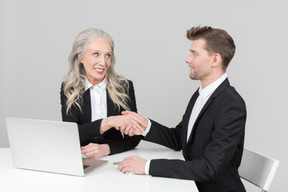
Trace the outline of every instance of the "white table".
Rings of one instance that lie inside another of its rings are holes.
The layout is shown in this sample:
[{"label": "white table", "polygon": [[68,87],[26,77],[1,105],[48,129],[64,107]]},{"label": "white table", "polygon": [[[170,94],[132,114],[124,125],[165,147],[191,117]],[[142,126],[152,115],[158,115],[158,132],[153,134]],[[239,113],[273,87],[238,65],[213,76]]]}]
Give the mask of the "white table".
[{"label": "white table", "polygon": [[159,192],[163,191],[168,192],[183,191],[196,192],[198,191],[194,181],[176,179],[156,177],[145,175],[127,175],[118,171],[117,165],[113,165],[113,162],[120,161],[128,156],[137,155],[145,159],[156,158],[181,159],[183,158],[181,152],[176,152],[166,148],[157,146],[152,148],[140,146],[133,150],[126,152],[105,157],[104,159],[109,161],[108,163],[98,169],[95,170],[84,177],[71,176],[58,174],[48,173],[18,169],[14,168],[11,157],[10,148],[0,148],[0,192],[19,192],[17,191],[25,192],[63,192],[67,191],[72,192],[89,192],[93,191],[98,192],[100,191],[105,192],[113,191],[118,192]]}]

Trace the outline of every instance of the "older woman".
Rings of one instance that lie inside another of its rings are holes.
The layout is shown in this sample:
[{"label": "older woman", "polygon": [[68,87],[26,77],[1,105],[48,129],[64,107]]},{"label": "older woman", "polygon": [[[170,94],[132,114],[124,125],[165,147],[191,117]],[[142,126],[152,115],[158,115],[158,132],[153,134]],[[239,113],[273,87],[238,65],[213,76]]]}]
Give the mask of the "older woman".
[{"label": "older woman", "polygon": [[140,141],[141,136],[134,136],[130,137],[123,134],[114,128],[121,126],[129,121],[129,117],[120,115],[125,110],[137,112],[133,83],[122,76],[115,73],[114,68],[115,63],[114,48],[114,43],[111,37],[107,33],[100,29],[86,29],[79,34],[74,41],[72,49],[69,58],[69,67],[61,87],[61,107],[63,121],[74,122],[78,124],[80,140],[82,147],[82,153],[88,158],[100,158],[100,157],[121,152],[135,148]]}]

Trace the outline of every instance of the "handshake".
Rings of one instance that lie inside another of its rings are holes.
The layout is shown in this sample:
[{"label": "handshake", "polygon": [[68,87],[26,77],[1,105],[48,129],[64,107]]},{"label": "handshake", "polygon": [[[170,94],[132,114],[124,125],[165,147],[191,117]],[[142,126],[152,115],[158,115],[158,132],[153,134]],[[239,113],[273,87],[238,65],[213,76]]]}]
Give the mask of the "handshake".
[{"label": "handshake", "polygon": [[[138,135],[142,135],[145,130],[146,129],[148,124],[148,120],[142,116],[134,112],[127,111],[123,111],[121,115],[115,116],[111,116],[103,119],[101,123],[100,130],[101,134],[109,130],[110,128],[114,128],[118,130],[122,133],[131,136]],[[108,144],[103,144],[91,143],[81,148],[81,152],[88,158],[93,158],[98,159],[102,157],[110,154],[110,148]]]},{"label": "handshake", "polygon": [[130,136],[138,135],[142,135],[145,130],[146,129],[148,124],[148,120],[144,117],[134,112],[128,111],[124,111],[123,110],[122,115],[115,116],[111,116],[104,119],[103,119],[100,130],[102,132],[104,132],[113,127],[123,133]]}]

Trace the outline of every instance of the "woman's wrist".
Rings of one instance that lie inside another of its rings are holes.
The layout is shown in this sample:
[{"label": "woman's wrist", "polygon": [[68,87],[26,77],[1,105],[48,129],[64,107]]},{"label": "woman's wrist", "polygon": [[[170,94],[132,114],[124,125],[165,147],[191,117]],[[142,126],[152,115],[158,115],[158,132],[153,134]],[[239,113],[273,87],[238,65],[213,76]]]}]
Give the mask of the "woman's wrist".
[{"label": "woman's wrist", "polygon": [[103,144],[104,149],[105,153],[105,156],[110,154],[111,150],[110,152],[110,146],[107,144]]},{"label": "woman's wrist", "polygon": [[100,129],[100,133],[106,132],[108,130],[112,127],[113,127],[111,119],[111,117],[106,117],[108,118],[104,118],[101,123]]}]

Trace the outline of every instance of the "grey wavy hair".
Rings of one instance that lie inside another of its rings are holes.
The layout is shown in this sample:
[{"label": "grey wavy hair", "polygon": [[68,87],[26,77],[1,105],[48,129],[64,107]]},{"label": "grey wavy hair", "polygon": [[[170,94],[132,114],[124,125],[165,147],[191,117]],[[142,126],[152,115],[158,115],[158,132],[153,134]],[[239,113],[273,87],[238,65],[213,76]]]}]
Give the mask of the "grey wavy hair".
[{"label": "grey wavy hair", "polygon": [[72,106],[77,107],[81,112],[81,105],[83,100],[82,96],[85,91],[85,83],[86,75],[85,70],[83,65],[80,61],[83,56],[87,50],[87,45],[92,41],[98,38],[105,39],[109,42],[112,50],[111,60],[111,64],[106,73],[107,79],[107,89],[110,97],[119,109],[122,107],[126,110],[130,110],[127,102],[129,98],[128,94],[125,92],[126,88],[128,89],[129,84],[126,78],[117,74],[114,69],[115,63],[114,46],[114,42],[110,35],[104,31],[100,29],[93,28],[89,28],[79,33],[79,34],[75,39],[73,43],[72,50],[69,56],[68,60],[69,64],[69,68],[64,76],[64,94],[67,98],[66,107],[66,113],[68,114]]}]

